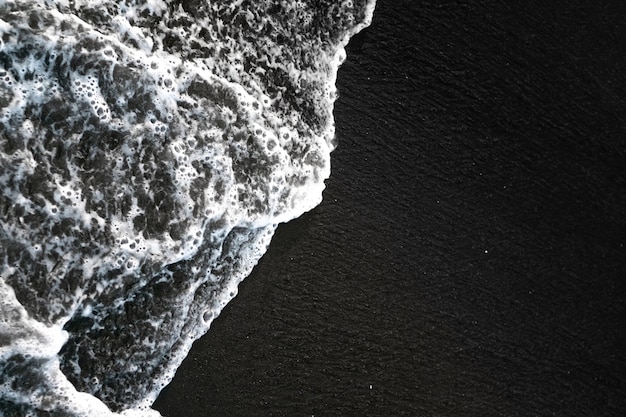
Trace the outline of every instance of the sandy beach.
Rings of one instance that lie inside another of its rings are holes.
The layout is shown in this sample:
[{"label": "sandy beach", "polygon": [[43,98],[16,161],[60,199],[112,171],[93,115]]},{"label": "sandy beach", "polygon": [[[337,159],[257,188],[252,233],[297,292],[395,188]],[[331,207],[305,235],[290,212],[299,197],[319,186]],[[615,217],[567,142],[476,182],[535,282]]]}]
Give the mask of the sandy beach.
[{"label": "sandy beach", "polygon": [[198,341],[172,381],[154,405],[165,417],[258,416],[620,416],[626,408],[626,222],[624,211],[626,200],[626,34],[617,2],[563,2],[514,6],[480,0],[468,5],[453,3],[379,0],[372,26],[352,40],[338,78],[339,97],[335,111],[338,146],[322,204],[301,218],[281,226],[265,256],[205,337]]}]

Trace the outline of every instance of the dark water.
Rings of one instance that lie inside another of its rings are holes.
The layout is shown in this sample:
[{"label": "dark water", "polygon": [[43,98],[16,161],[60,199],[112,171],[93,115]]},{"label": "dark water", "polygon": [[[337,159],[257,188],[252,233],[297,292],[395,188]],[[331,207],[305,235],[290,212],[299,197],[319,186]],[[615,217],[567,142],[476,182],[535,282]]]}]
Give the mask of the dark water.
[{"label": "dark water", "polygon": [[626,221],[623,214],[626,201],[626,78],[624,15],[620,2],[532,2],[517,6],[500,2],[431,2],[379,0],[372,26],[352,41],[338,80],[340,96],[335,113],[339,146],[333,154],[333,172],[321,206],[296,221],[280,227],[268,252],[205,337],[197,342],[175,378],[154,405],[166,416],[360,416],[364,415],[449,416],[621,416],[626,408]]}]

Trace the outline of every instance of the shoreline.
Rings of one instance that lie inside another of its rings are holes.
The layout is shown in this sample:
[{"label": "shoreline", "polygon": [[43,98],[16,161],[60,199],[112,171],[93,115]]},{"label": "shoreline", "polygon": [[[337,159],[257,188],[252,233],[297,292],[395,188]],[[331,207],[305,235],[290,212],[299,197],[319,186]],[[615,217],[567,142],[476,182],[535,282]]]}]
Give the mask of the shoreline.
[{"label": "shoreline", "polygon": [[519,10],[478,2],[460,9],[379,0],[372,25],[348,44],[348,58],[339,71],[335,117],[338,145],[332,156],[332,172],[320,206],[287,224],[280,225],[266,254],[203,338],[197,341],[171,384],[162,391],[154,406],[165,416],[432,415],[450,416],[525,415],[619,416],[626,407],[626,360],[622,354],[626,345],[625,221],[626,179],[622,134],[626,119],[626,85],[617,69],[625,65],[618,42],[611,42],[618,15],[608,13],[602,26],[603,7],[589,4],[585,13],[576,5]]}]

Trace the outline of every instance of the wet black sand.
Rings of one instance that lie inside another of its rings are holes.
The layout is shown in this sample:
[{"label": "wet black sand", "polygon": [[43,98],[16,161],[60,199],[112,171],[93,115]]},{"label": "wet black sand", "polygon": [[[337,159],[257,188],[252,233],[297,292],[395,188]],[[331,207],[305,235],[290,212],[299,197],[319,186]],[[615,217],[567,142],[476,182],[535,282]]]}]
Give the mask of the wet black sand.
[{"label": "wet black sand", "polygon": [[280,228],[267,254],[204,338],[197,342],[171,385],[163,391],[154,407],[169,416],[621,416],[626,410],[626,28],[621,2],[527,2],[514,7],[501,2],[435,2],[380,0],[372,27],[353,41],[338,80],[341,97],[335,109],[339,147],[333,154],[333,172],[321,207]]}]

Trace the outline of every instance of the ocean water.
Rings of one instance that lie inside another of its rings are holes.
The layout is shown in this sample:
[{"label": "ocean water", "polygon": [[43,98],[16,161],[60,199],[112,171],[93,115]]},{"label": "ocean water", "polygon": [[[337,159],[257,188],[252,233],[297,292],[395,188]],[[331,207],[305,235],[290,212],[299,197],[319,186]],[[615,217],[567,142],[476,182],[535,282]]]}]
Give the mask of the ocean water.
[{"label": "ocean water", "polygon": [[0,1],[0,281],[0,416],[159,416],[150,406],[160,391],[167,384],[197,338],[204,334],[267,248],[278,224],[299,216],[320,203],[325,180],[330,174],[330,154],[334,147],[333,104],[336,98],[335,80],[349,39],[371,22],[375,1],[157,1]]}]

